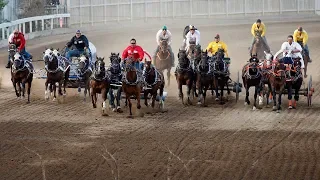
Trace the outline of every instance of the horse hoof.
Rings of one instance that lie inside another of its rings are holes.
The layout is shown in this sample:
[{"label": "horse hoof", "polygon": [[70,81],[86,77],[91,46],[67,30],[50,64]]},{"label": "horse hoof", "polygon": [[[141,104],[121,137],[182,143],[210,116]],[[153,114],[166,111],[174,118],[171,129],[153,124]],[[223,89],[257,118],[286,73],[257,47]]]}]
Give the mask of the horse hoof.
[{"label": "horse hoof", "polygon": [[277,110],[277,107],[275,106],[274,105],[272,110],[275,111]]},{"label": "horse hoof", "polygon": [[52,101],[56,101],[56,97],[55,99],[54,97]]},{"label": "horse hoof", "polygon": [[116,111],[119,113],[123,113],[122,109],[118,108]]},{"label": "horse hoof", "polygon": [[254,105],[252,109],[255,110],[257,109]]},{"label": "horse hoof", "polygon": [[197,102],[198,105],[202,105],[202,103],[201,102]]},{"label": "horse hoof", "polygon": [[132,119],[135,118],[131,115],[127,116],[127,118],[130,118]]},{"label": "horse hoof", "polygon": [[280,110],[278,110],[275,112],[280,113]]},{"label": "horse hoof", "polygon": [[249,104],[247,103],[246,101],[244,104],[245,106]]},{"label": "horse hoof", "polygon": [[102,112],[102,116],[109,116],[106,111],[106,109],[103,109]]},{"label": "horse hoof", "polygon": [[215,98],[215,101],[219,101],[219,98]]},{"label": "horse hoof", "polygon": [[93,107],[94,108],[98,107],[94,104]]},{"label": "horse hoof", "polygon": [[138,104],[137,109],[141,109],[141,105],[139,105]]},{"label": "horse hoof", "polygon": [[30,104],[30,101],[28,101],[25,103]]}]

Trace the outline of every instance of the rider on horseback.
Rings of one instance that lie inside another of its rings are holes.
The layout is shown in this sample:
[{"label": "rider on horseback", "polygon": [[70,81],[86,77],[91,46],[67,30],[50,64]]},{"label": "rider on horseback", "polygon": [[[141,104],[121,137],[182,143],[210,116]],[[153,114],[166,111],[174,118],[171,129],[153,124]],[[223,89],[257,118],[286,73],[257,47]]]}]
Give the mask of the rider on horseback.
[{"label": "rider on horseback", "polygon": [[190,25],[189,27],[190,31],[187,33],[186,38],[186,42],[185,40],[186,46],[186,48],[184,49],[188,50],[190,45],[190,41],[195,40],[195,45],[200,45],[200,32],[194,27],[196,26]]},{"label": "rider on horseback", "polygon": [[166,26],[162,26],[164,27],[158,31],[156,35],[156,40],[158,45],[156,50],[155,51],[153,56],[153,60],[155,60],[158,52],[159,52],[160,45],[160,41],[163,39],[166,39],[168,42],[168,49],[171,57],[172,63],[172,67],[176,66],[174,64],[174,52],[173,54],[171,46],[172,40],[172,35],[170,31],[169,30],[168,31]]},{"label": "rider on horseback", "polygon": [[301,65],[301,69],[304,69],[304,63],[303,58],[301,54],[302,49],[299,43],[295,42],[293,42],[293,36],[291,35],[288,36],[288,41],[283,43],[280,50],[274,55],[274,59],[275,61],[277,57],[282,51],[283,53],[283,60],[284,64],[288,64],[293,65],[294,62],[293,62],[292,58],[300,58]]},{"label": "rider on horseback", "polygon": [[296,42],[300,44],[308,57],[309,61],[307,62],[312,62],[311,58],[310,60],[308,45],[307,44],[308,39],[308,35],[306,31],[303,29],[301,28],[303,27],[297,27],[299,28],[295,30],[293,36],[294,42]]},{"label": "rider on horseback", "polygon": [[268,44],[265,36],[266,30],[265,24],[260,21],[262,20],[258,19],[252,26],[251,31],[252,36],[253,34],[253,38],[252,43],[250,47],[250,53],[252,50],[252,48],[255,42],[255,39],[257,35],[261,35],[262,38],[267,49],[267,52],[270,53],[270,48]]},{"label": "rider on horseback", "polygon": [[[24,39],[24,34],[17,29],[16,28],[10,36],[9,35],[8,41],[9,47],[11,43],[12,44],[15,44],[17,48],[17,51],[21,53],[21,54],[24,58],[24,60],[31,61],[32,61],[32,55],[31,55],[27,52],[25,48],[26,42],[25,37]],[[9,68],[10,68],[10,56],[9,54],[8,61],[8,62],[6,66],[4,67]]]},{"label": "rider on horseback", "polygon": [[215,41],[209,43],[209,44],[206,49],[207,51],[211,53],[211,55],[213,55],[217,53],[219,49],[223,49],[224,51],[225,56],[228,57],[227,46],[224,42],[220,41],[220,36],[218,33],[215,37]]},{"label": "rider on horseback", "polygon": [[[91,63],[95,63],[90,61],[92,61],[91,53],[89,47],[89,42],[86,36],[81,34],[81,32],[82,31],[78,30],[76,31],[76,35],[72,37],[72,39],[67,43],[65,47],[68,48],[69,48],[73,45],[74,45],[76,49],[68,51],[67,52],[66,58],[71,61],[71,57],[79,57],[82,53],[86,52],[86,56],[88,60],[88,57],[90,62]],[[87,56],[89,55],[89,57]]]},{"label": "rider on horseback", "polygon": [[134,65],[137,70],[142,71],[143,63],[142,61],[144,57],[144,51],[140,46],[136,45],[136,39],[132,38],[130,41],[131,44],[124,50],[122,54],[122,59],[124,60],[123,64],[125,61],[127,57],[133,56],[135,64]]}]

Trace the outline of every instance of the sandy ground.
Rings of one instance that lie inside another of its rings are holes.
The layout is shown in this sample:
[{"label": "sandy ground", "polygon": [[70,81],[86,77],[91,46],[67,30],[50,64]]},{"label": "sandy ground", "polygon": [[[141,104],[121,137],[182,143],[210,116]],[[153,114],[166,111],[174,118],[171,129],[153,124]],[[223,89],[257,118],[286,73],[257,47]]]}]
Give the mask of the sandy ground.
[{"label": "sandy ground", "polygon": [[[309,73],[313,78],[313,85],[316,91],[313,97],[313,107],[307,107],[307,98],[301,95],[297,110],[287,110],[287,97],[283,98],[283,111],[278,114],[267,108],[254,111],[248,106],[244,106],[244,92],[240,95],[240,100],[237,104],[232,93],[227,104],[220,106],[209,96],[209,107],[183,106],[177,98],[177,86],[172,75],[172,86],[165,88],[169,95],[165,103],[166,113],[154,113],[132,119],[125,118],[126,114],[115,114],[111,112],[108,117],[101,117],[100,108],[93,109],[89,98],[85,104],[74,89],[68,89],[66,100],[63,104],[44,100],[44,81],[36,79],[33,82],[31,104],[27,105],[24,100],[16,99],[10,80],[9,70],[3,68],[6,61],[7,51],[1,50],[0,74],[2,79],[0,93],[0,179],[121,179],[320,179],[320,144],[319,92],[319,81],[318,68],[320,68],[319,57],[320,23],[277,23],[267,25],[267,39],[274,53],[299,24],[309,32],[309,46],[313,62],[309,67]],[[250,26],[226,26],[199,28],[201,32],[201,43],[204,47],[211,41],[217,32],[229,47],[229,53],[232,59],[231,70],[233,80],[248,58],[248,46],[251,41]],[[109,57],[110,52],[121,52],[128,44],[130,38],[134,36],[139,44],[151,53],[156,48],[155,39],[155,32],[148,31],[137,33],[129,30],[125,33],[88,33],[88,37],[97,47],[99,56]],[[71,36],[61,35],[54,37],[46,37],[28,42],[28,49],[36,58],[40,58],[45,46],[62,47],[66,43],[58,41],[70,40]],[[173,48],[176,53],[182,41],[183,25],[178,29],[170,29],[174,35]],[[34,62],[37,69],[44,67],[42,62]],[[143,105],[143,112],[150,111]]]}]

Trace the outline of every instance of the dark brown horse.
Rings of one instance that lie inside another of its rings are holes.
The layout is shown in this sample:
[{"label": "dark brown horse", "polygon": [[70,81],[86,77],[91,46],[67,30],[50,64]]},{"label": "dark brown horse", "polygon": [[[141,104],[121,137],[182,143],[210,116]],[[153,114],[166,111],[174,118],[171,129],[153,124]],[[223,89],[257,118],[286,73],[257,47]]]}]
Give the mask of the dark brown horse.
[{"label": "dark brown horse", "polygon": [[196,71],[197,75],[196,86],[199,92],[199,97],[198,104],[200,104],[205,107],[207,106],[206,101],[206,91],[210,88],[211,88],[215,87],[214,82],[214,77],[213,73],[214,69],[212,67],[213,65],[211,61],[209,61],[210,57],[207,54],[207,50],[201,52],[201,59],[198,66]]},{"label": "dark brown horse", "polygon": [[[296,108],[297,102],[299,99],[299,91],[302,85],[303,80],[303,76],[301,70],[301,65],[300,58],[296,58],[298,59],[293,59],[293,65],[290,69],[290,67],[287,68],[287,72],[286,87],[288,91],[288,100],[289,102],[288,109]],[[292,103],[292,96],[294,90],[294,100]]]},{"label": "dark brown horse", "polygon": [[82,100],[86,101],[86,96],[88,91],[90,97],[90,78],[92,74],[92,66],[89,61],[89,58],[85,55],[81,55],[79,58],[78,75],[77,81],[78,83],[78,92],[81,92],[81,87],[83,84],[84,88],[84,99]]},{"label": "dark brown horse", "polygon": [[251,86],[254,86],[255,88],[254,99],[253,110],[256,110],[257,107],[256,102],[258,94],[260,94],[261,86],[261,77],[262,77],[259,66],[259,62],[258,58],[254,57],[252,57],[249,59],[249,63],[245,64],[242,70],[242,78],[246,92],[245,105],[249,105],[250,104],[249,97],[249,90]]},{"label": "dark brown horse", "polygon": [[162,108],[163,108],[164,101],[162,99],[163,94],[164,90],[165,83],[164,78],[162,73],[158,71],[152,66],[151,61],[146,61],[145,65],[144,74],[143,73],[147,87],[144,90],[145,105],[147,106],[149,105],[147,101],[149,99],[147,98],[149,94],[152,96],[152,100],[151,107],[154,108],[156,99],[158,93],[157,92],[159,89],[159,96],[160,98],[159,103],[159,107]]},{"label": "dark brown horse", "polygon": [[184,50],[179,49],[178,58],[178,67],[177,65],[175,74],[178,86],[179,92],[179,97],[182,101],[182,104],[184,104],[184,98],[182,90],[182,86],[184,85],[188,86],[187,87],[188,104],[192,105],[190,94],[191,96],[191,91],[194,79],[194,72],[191,67],[191,63],[187,56],[186,51]]},{"label": "dark brown horse", "polygon": [[[269,79],[271,86],[273,97],[274,104],[273,109],[273,111],[277,111],[279,113],[281,109],[281,101],[282,101],[281,97],[283,92],[285,88],[286,80],[286,76],[285,72],[286,68],[283,62],[284,61],[279,60],[278,62],[273,62],[273,70],[271,70],[271,73]],[[276,95],[278,92],[278,104],[276,100]]]},{"label": "dark brown horse", "polygon": [[171,57],[172,57],[168,49],[168,44],[167,39],[162,39],[160,43],[159,50],[159,51],[156,56],[156,58],[153,63],[158,71],[160,71],[163,75],[164,70],[167,70],[167,77],[168,87],[170,84],[170,73],[172,66],[172,61]]},{"label": "dark brown horse", "polygon": [[[25,86],[26,82],[28,85],[27,94],[28,94],[28,98],[27,103],[30,103],[30,93],[32,84],[33,76],[33,72],[32,65],[28,65],[32,63],[31,62],[24,60],[24,59],[20,53],[16,52],[14,56],[13,55],[13,60],[11,68],[11,80],[13,84],[15,91],[17,97],[25,97]],[[17,90],[17,84],[19,88],[19,93]]]},{"label": "dark brown horse", "polygon": [[131,96],[134,96],[137,100],[137,109],[141,109],[140,99],[142,87],[142,76],[135,67],[134,64],[133,57],[130,57],[125,60],[123,77],[122,84],[122,89],[126,96],[126,101],[130,102],[129,103],[129,105],[130,115],[127,117],[131,118],[133,117],[132,114],[132,109]]},{"label": "dark brown horse", "polygon": [[270,52],[270,50],[267,44],[266,45],[263,39],[263,38],[259,32],[256,32],[256,34],[253,45],[252,46],[251,53],[250,51],[250,56],[256,55],[258,59],[263,59],[264,57],[264,51],[269,52]]},{"label": "dark brown horse", "polygon": [[110,85],[105,66],[104,58],[97,57],[97,59],[94,65],[93,75],[90,81],[90,89],[92,100],[93,108],[96,108],[97,106],[97,94],[101,94],[103,102],[102,103],[102,113],[103,115],[107,115],[106,112],[106,108],[107,108],[106,104],[107,96]]}]

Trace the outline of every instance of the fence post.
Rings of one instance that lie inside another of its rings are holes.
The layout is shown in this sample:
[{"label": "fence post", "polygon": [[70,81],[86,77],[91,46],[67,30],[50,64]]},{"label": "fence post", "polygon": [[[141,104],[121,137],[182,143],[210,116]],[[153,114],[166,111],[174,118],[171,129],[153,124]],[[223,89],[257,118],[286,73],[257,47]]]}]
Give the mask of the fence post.
[{"label": "fence post", "polygon": [[49,19],[51,20],[51,31],[53,28],[53,18]]},{"label": "fence post", "polygon": [[32,31],[32,21],[30,21],[29,24],[29,33],[33,32]]},{"label": "fence post", "polygon": [[228,9],[228,0],[226,0],[225,2],[226,4],[226,8],[225,6],[226,10],[226,12],[227,18],[229,14]]},{"label": "fence post", "polygon": [[192,5],[192,0],[189,0],[190,10],[190,15],[192,19],[193,17],[193,15],[192,8],[193,10]]}]

